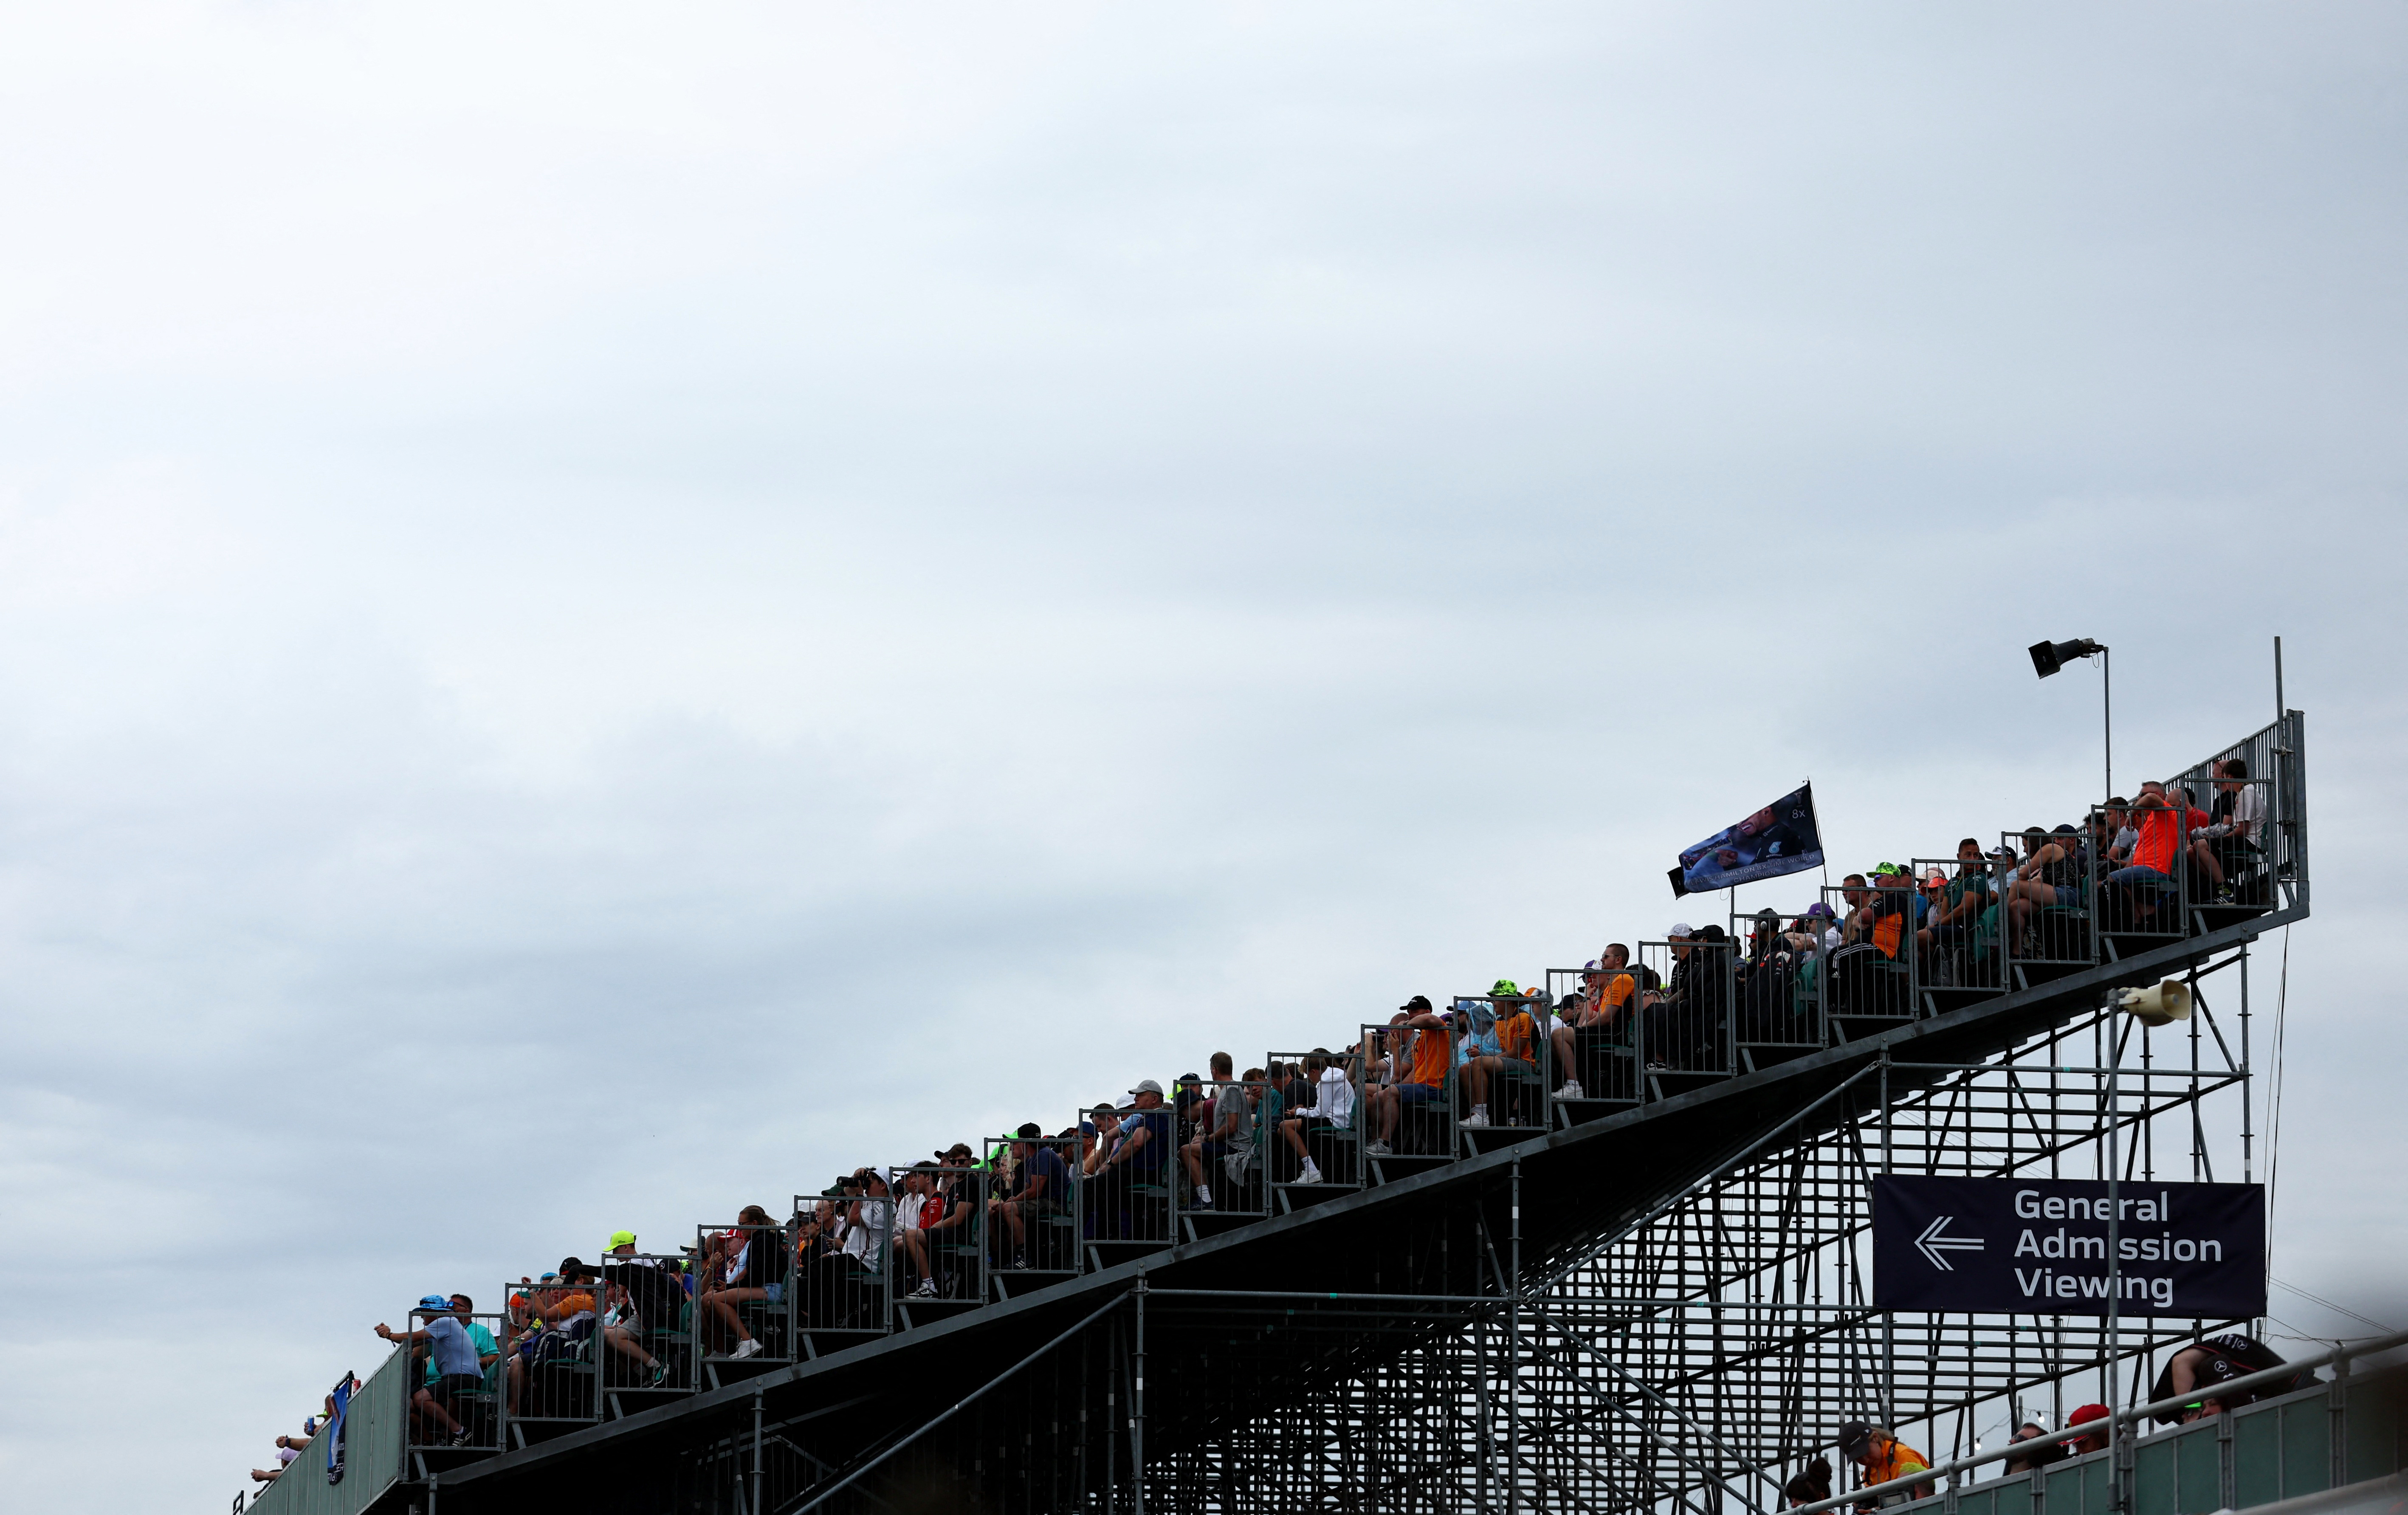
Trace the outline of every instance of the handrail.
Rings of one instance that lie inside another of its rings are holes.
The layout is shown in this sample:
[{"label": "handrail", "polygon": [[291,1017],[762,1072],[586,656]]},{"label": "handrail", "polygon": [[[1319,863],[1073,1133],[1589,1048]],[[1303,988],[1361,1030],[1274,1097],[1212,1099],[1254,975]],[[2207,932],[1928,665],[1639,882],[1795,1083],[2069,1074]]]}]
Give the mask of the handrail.
[{"label": "handrail", "polygon": [[2005,1444],[1999,1448],[1839,1495],[1793,1507],[1785,1515],[1812,1515],[1898,1493],[1995,1461],[2026,1454],[2036,1447],[2099,1434],[2098,1427],[2113,1434],[2116,1427],[2209,1397],[2216,1397],[2279,1382],[2306,1371],[2347,1363],[2350,1359],[2408,1345],[2408,1331],[2401,1331],[2353,1346],[2344,1345],[2325,1353],[2214,1385],[2212,1393],[2200,1391],[2114,1411],[2105,1419],[2079,1422],[2083,1429],[2069,1427],[2052,1436]]}]

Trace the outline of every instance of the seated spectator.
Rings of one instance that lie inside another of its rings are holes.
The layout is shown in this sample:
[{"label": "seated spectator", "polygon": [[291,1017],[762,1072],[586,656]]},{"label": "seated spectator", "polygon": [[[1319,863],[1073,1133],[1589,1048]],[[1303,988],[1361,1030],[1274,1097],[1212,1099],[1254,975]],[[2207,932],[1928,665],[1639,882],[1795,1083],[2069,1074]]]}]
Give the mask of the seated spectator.
[{"label": "seated spectator", "polygon": [[1971,837],[1961,839],[1956,849],[1957,867],[1956,877],[1942,884],[1937,908],[1918,933],[1918,942],[1927,952],[1946,954],[1971,942],[1983,913],[1990,902],[1991,893],[1987,870],[1978,840]]},{"label": "seated spectator", "polygon": [[2168,799],[2163,784],[2151,779],[2143,784],[2133,808],[2139,820],[2139,833],[2128,865],[2108,874],[2106,882],[2120,890],[2128,921],[2136,928],[2155,923],[2161,901],[2175,883],[2173,871],[2186,843],[2187,816]]},{"label": "seated spectator", "polygon": [[[1861,1468],[1857,1486],[1864,1489],[1909,1477],[1930,1467],[1927,1457],[1899,1441],[1886,1429],[1856,1421],[1842,1424],[1838,1437],[1841,1453]],[[1857,1502],[1856,1508],[1864,1511],[1907,1503],[1912,1499],[1930,1497],[1935,1487],[1928,1481]]]},{"label": "seated spectator", "polygon": [[1181,1159],[1197,1206],[1208,1208],[1213,1205],[1209,1172],[1235,1152],[1241,1155],[1251,1150],[1250,1108],[1242,1087],[1234,1081],[1232,1054],[1216,1050],[1209,1060],[1215,1086],[1209,1103],[1209,1113],[1198,1118],[1199,1132],[1181,1149]]},{"label": "seated spectator", "polygon": [[1838,922],[1843,946],[1861,939],[1870,927],[1872,890],[1865,875],[1857,873],[1843,875],[1842,887],[1843,905]]},{"label": "seated spectator", "polygon": [[1597,958],[1584,966],[1582,991],[1572,1001],[1568,1023],[1550,1033],[1558,1060],[1568,1075],[1558,1098],[1612,1097],[1614,1092],[1602,1084],[1592,1090],[1583,1084],[1579,1076],[1602,1072],[1606,1049],[1629,1047],[1641,1002],[1660,986],[1653,969],[1629,967],[1630,948],[1619,942],[1610,943]]},{"label": "seated spectator", "polygon": [[2138,833],[2133,824],[2130,801],[2116,795],[2109,799],[2103,807],[2105,828],[2111,836],[2106,850],[2100,854],[2106,865],[2120,866],[2127,862],[2133,847],[2137,844]]},{"label": "seated spectator", "polygon": [[2109,1432],[2111,1428],[2111,1412],[2104,1404],[2091,1403],[2078,1408],[2068,1417],[2067,1425],[2069,1432],[2073,1426],[2095,1422],[2101,1422],[2099,1431],[2074,1437],[2059,1436],[2060,1443],[2071,1439],[2071,1455],[2080,1455],[2105,1451],[2109,1444]]},{"label": "seated spectator", "polygon": [[1469,1110],[1461,1123],[1466,1128],[1484,1127],[1489,1124],[1487,1103],[1490,1079],[1501,1065],[1502,1056],[1498,1036],[1497,1011],[1492,1002],[1469,998],[1456,999],[1450,1023],[1454,1047],[1454,1061],[1456,1079],[1469,1097]]},{"label": "seated spectator", "polygon": [[[637,1363],[645,1371],[648,1387],[657,1387],[669,1376],[669,1365],[652,1355],[643,1342],[642,1334],[647,1328],[671,1332],[678,1330],[684,1294],[675,1277],[663,1271],[653,1259],[637,1256],[637,1234],[624,1230],[611,1234],[600,1268],[606,1284],[604,1336],[608,1347]],[[616,1291],[615,1302],[608,1291]]]},{"label": "seated spectator", "polygon": [[1145,1079],[1130,1091],[1131,1108],[1119,1121],[1109,1151],[1096,1165],[1096,1174],[1103,1181],[1098,1218],[1112,1222],[1119,1236],[1135,1237],[1140,1217],[1134,1200],[1137,1183],[1160,1183],[1170,1176],[1172,1113],[1165,1105],[1162,1088],[1156,1079]]},{"label": "seated spectator", "polygon": [[1388,1028],[1366,1029],[1359,1050],[1363,1069],[1361,1126],[1368,1138],[1364,1150],[1366,1158],[1387,1154],[1390,1149],[1381,1134],[1395,1130],[1396,1084],[1404,1067],[1403,1050],[1408,1039],[1401,1029],[1409,1015],[1401,1009],[1391,1018]]},{"label": "seated spectator", "polygon": [[507,1363],[507,1383],[511,1414],[520,1415],[530,1373],[544,1363],[577,1357],[590,1337],[597,1316],[593,1272],[577,1257],[563,1260],[552,1288],[538,1291],[535,1300],[534,1330],[517,1338]]},{"label": "seated spectator", "polygon": [[1408,1107],[1442,1106],[1447,1096],[1453,1040],[1446,1022],[1433,1012],[1427,997],[1416,994],[1400,1011],[1400,1019],[1391,1027],[1388,1055],[1393,1062],[1401,1061],[1402,1067],[1377,1113],[1380,1122],[1377,1138],[1367,1151],[1373,1156],[1386,1155],[1398,1128],[1403,1109]]},{"label": "seated spectator", "polygon": [[1698,1069],[1719,1065],[1724,1019],[1728,1011],[1732,965],[1726,933],[1716,924],[1693,929],[1686,922],[1676,922],[1667,935],[1674,961],[1673,971],[1661,993],[1654,996],[1642,1014],[1641,1035],[1650,1069]]},{"label": "seated spectator", "polygon": [[[1528,1008],[1529,1000],[1512,980],[1498,979],[1485,1001],[1474,998],[1457,1001],[1457,1073],[1466,1085],[1472,1108],[1463,1124],[1473,1129],[1490,1124],[1490,1094],[1501,1079],[1509,1089],[1515,1079],[1536,1076],[1536,1022]],[[1512,1123],[1513,1115],[1500,1104],[1496,1115],[1500,1122]]]},{"label": "seated spectator", "polygon": [[412,1420],[435,1425],[438,1434],[427,1439],[459,1447],[469,1445],[471,1434],[458,1414],[464,1401],[484,1391],[486,1368],[496,1359],[480,1358],[477,1343],[467,1329],[469,1309],[465,1296],[429,1295],[423,1298],[411,1314],[424,1320],[424,1326],[396,1334],[381,1322],[374,1329],[379,1337],[399,1345],[424,1344],[436,1375],[435,1383],[416,1389],[411,1400]]},{"label": "seated spectator", "polygon": [[1298,1182],[1318,1185],[1326,1180],[1310,1152],[1309,1136],[1350,1126],[1355,1103],[1354,1091],[1343,1062],[1319,1048],[1305,1063],[1306,1071],[1313,1078],[1313,1101],[1280,1122],[1280,1133],[1299,1158]]},{"label": "seated spectator", "polygon": [[2071,837],[2057,836],[2035,826],[2024,831],[2026,855],[2021,861],[2015,881],[2002,889],[2011,942],[2018,949],[2017,955],[2029,955],[2031,924],[2038,911],[2052,908],[2074,908],[2081,906],[2086,871],[2081,865],[2078,847]]},{"label": "seated spectator", "polygon": [[2004,1461],[2003,1471],[2007,1476],[2028,1471],[2066,1459],[2070,1454],[2062,1442],[2048,1438],[2047,1431],[2036,1421],[2025,1421],[2011,1436],[2010,1444],[2034,1443],[2028,1451],[2012,1455]]},{"label": "seated spectator", "polygon": [[894,1205],[886,1175],[879,1168],[866,1167],[854,1173],[855,1188],[845,1210],[842,1252],[851,1259],[865,1279],[883,1279],[894,1223]]},{"label": "seated spectator", "polygon": [[1817,1456],[1784,1485],[1784,1494],[1792,1508],[1828,1499],[1831,1496],[1834,1473],[1828,1459]]},{"label": "seated spectator", "polygon": [[2306,1387],[2315,1381],[2313,1370],[2305,1369],[2270,1386],[2230,1394],[2215,1392],[2215,1385],[2286,1365],[2280,1355],[2258,1339],[2238,1333],[2216,1336],[2183,1348],[2168,1359],[2150,1393],[2152,1402],[2200,1393],[2200,1397],[2175,1410],[2157,1412],[2154,1418],[2159,1424],[2174,1424],[2214,1416]]},{"label": "seated spectator", "polygon": [[936,1193],[934,1174],[923,1165],[903,1170],[896,1197],[894,1239],[899,1263],[898,1282],[909,1286],[910,1298],[936,1297],[939,1290],[931,1262],[924,1220],[931,1223],[942,1218],[943,1201]]},{"label": "seated spectator", "polygon": [[786,1241],[764,1208],[753,1204],[740,1210],[737,1227],[714,1236],[695,1302],[697,1338],[710,1344],[732,1334],[735,1342],[724,1354],[732,1360],[747,1360],[763,1352],[763,1345],[752,1336],[738,1307],[750,1302],[781,1305],[789,1252]]},{"label": "seated spectator", "polygon": [[2247,782],[2247,764],[2234,757],[2217,765],[2219,779],[2207,823],[2197,829],[2192,846],[2194,859],[2218,903],[2229,903],[2233,897],[2230,876],[2250,869],[2261,850],[2264,795],[2262,786]]},{"label": "seated spectator", "polygon": [[989,1202],[1009,1231],[1011,1254],[1010,1266],[1017,1271],[1028,1269],[1027,1229],[1030,1223],[1068,1211],[1072,1179],[1058,1150],[1041,1139],[1041,1128],[1032,1122],[1020,1126],[1015,1135],[1017,1185],[1011,1193],[995,1197]]}]

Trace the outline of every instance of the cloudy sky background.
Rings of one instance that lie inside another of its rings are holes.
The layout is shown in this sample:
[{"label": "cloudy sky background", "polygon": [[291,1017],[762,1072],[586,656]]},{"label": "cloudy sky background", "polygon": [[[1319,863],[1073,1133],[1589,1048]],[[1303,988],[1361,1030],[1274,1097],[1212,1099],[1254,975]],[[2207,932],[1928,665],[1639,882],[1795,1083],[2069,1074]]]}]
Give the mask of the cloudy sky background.
[{"label": "cloudy sky background", "polygon": [[[2398,1326],[2408,1317],[2396,930],[2408,390],[2408,17],[2388,6],[1837,7],[620,7],[280,4],[18,7],[0,65],[0,1118],[1,1478],[16,1503],[210,1508],[423,1291],[480,1293],[630,1225],[661,1244],[757,1203],[1238,1052],[1331,1041],[1403,998],[1527,977],[1667,926],[1670,852],[1812,775],[1834,851],[1854,866],[2074,810],[2098,796],[2096,673],[2033,680],[2026,643],[2087,634],[2115,645],[2119,777],[2174,768],[2271,718],[2272,635],[2308,722],[2318,907],[2289,945],[2292,1030],[2276,1273]],[[2362,1330],[2277,1293],[2301,1330]]]}]

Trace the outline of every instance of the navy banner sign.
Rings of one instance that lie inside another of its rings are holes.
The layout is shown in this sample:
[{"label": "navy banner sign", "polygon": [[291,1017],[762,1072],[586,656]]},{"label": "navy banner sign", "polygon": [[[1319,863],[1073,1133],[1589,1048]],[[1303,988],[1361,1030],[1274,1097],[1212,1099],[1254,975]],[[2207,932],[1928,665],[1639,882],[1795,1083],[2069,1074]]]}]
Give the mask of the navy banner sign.
[{"label": "navy banner sign", "polygon": [[2087,1180],[1877,1177],[1873,1180],[1874,1306],[1885,1310],[2105,1315],[2112,1288],[2120,1315],[2241,1318],[2261,1315],[2266,1308],[2264,1198],[2262,1185],[2126,1181],[2114,1200],[2116,1265],[2111,1280],[2109,1184]]}]

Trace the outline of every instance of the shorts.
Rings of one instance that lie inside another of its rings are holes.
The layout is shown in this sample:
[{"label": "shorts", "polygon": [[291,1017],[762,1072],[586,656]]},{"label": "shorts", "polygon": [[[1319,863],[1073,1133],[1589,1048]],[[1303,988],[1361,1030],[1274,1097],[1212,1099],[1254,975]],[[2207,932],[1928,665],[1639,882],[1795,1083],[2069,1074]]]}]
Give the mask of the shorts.
[{"label": "shorts", "polygon": [[1198,1138],[1199,1155],[1205,1161],[1214,1161],[1226,1155],[1233,1150],[1230,1141],[1226,1138],[1207,1136]]},{"label": "shorts", "polygon": [[782,1282],[767,1284],[764,1289],[766,1303],[770,1306],[781,1306],[783,1302],[783,1293],[784,1286]]},{"label": "shorts", "polygon": [[448,1407],[463,1397],[482,1393],[485,1379],[479,1373],[445,1375],[428,1386],[428,1392],[437,1402]]},{"label": "shorts", "polygon": [[1445,1097],[1445,1091],[1438,1086],[1410,1082],[1396,1085],[1398,1096],[1400,1102],[1407,1105],[1442,1101]]},{"label": "shorts", "polygon": [[2173,881],[2168,875],[2152,868],[2136,865],[2114,871],[2108,876],[2107,882],[2121,885],[2146,885],[2162,888],[2171,888]]},{"label": "shorts", "polygon": [[1016,1211],[1024,1220],[1034,1220],[1049,1215],[1064,1213],[1066,1208],[1058,1203],[1041,1198],[1017,1198],[1004,1197],[997,1202],[1006,1208]]},{"label": "shorts", "polygon": [[1534,1063],[1526,1059],[1504,1057],[1496,1059],[1500,1071],[1523,1074],[1534,1074],[1536,1070]]},{"label": "shorts", "polygon": [[2057,907],[2071,908],[2079,905],[2081,896],[2079,886],[2058,885],[2054,888]]}]

